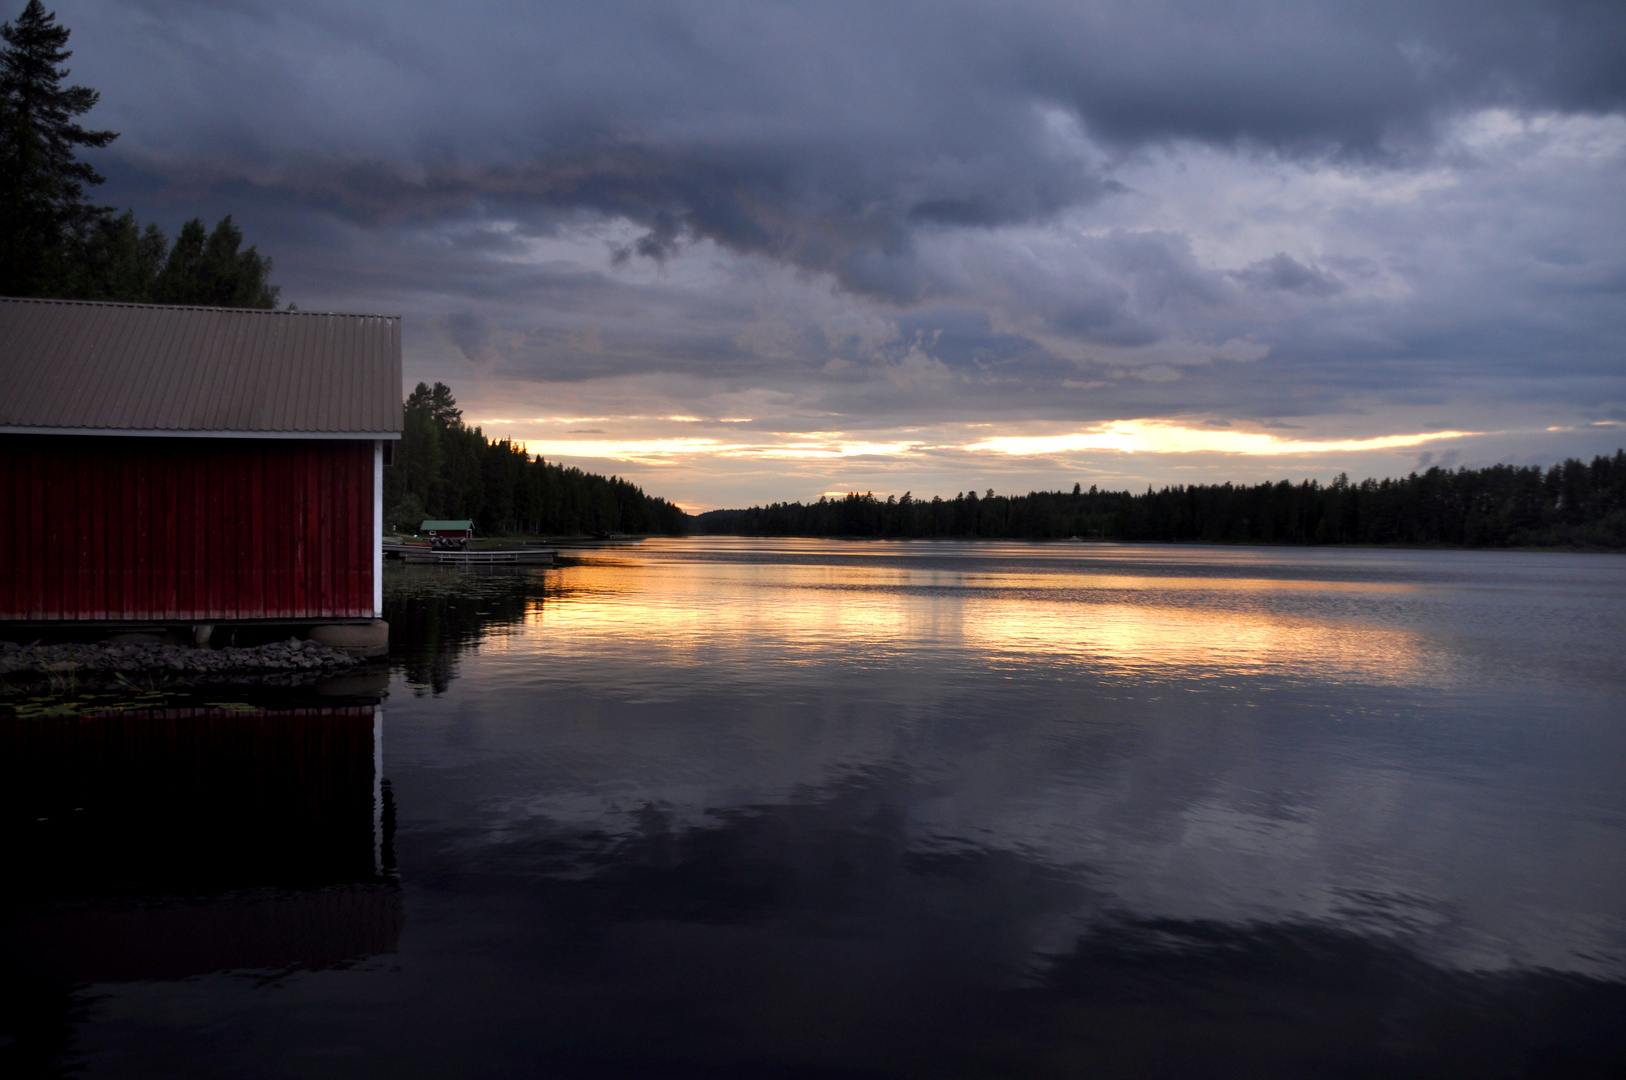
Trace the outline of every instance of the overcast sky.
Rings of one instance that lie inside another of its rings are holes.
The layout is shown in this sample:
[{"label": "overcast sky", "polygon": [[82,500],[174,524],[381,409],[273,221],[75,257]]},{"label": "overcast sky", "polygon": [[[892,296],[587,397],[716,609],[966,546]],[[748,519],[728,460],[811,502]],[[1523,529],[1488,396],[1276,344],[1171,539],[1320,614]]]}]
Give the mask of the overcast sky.
[{"label": "overcast sky", "polygon": [[1547,462],[1626,446],[1626,3],[1601,2],[978,2],[433,3],[279,0],[63,0],[54,10],[73,33],[72,80],[103,92],[92,120],[123,134],[94,160],[110,179],[100,198],[173,229],[188,216],[232,214],[275,265],[285,298],[304,308],[402,314],[408,379],[449,382],[471,421],[560,461],[627,476],[692,509],[853,490],[950,496],[962,490],[1399,474],[1429,463]]}]

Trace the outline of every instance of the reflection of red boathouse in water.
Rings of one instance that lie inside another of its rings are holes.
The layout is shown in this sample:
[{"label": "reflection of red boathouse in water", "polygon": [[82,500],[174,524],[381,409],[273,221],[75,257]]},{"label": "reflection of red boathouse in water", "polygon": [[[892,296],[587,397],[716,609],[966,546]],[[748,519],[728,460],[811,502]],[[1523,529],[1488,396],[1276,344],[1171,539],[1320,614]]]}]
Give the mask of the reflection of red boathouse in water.
[{"label": "reflection of red boathouse in water", "polygon": [[405,918],[393,871],[393,804],[382,776],[382,718],[375,706],[361,705],[267,710],[186,708],[68,717],[0,719],[0,829],[15,884],[9,894],[22,920],[0,927],[0,951],[15,957],[40,978],[90,982],[179,978],[228,969],[321,968],[395,950]]},{"label": "reflection of red boathouse in water", "polygon": [[395,317],[0,299],[0,621],[47,623],[188,623],[365,621],[380,617],[381,595],[382,465],[402,426],[400,325]]}]

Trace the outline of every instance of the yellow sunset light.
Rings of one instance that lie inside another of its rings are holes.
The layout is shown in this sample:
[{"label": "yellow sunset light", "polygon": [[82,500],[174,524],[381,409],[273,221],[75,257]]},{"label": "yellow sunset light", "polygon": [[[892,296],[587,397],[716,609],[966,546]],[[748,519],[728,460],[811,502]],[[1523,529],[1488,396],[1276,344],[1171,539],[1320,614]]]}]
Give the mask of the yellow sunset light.
[{"label": "yellow sunset light", "polygon": [[863,456],[908,457],[929,450],[985,451],[1014,456],[1039,456],[1082,451],[1108,451],[1161,454],[1216,453],[1249,456],[1274,456],[1380,450],[1413,446],[1432,441],[1462,438],[1481,433],[1451,430],[1339,440],[1305,440],[1285,438],[1258,432],[1191,428],[1136,420],[1107,422],[1082,432],[1044,436],[997,436],[966,444],[899,441],[875,442],[849,439],[839,432],[796,433],[780,437],[785,441],[731,442],[702,437],[632,438],[548,438],[515,442],[529,452],[549,458],[591,458],[638,462],[654,462],[694,456],[780,460],[831,460]]},{"label": "yellow sunset light", "polygon": [[634,461],[658,460],[683,455],[708,455],[720,457],[757,457],[771,459],[828,459],[858,456],[896,455],[907,453],[921,444],[908,442],[878,443],[837,440],[778,443],[727,443],[707,438],[658,438],[637,440],[556,440],[527,440],[519,443],[527,452],[548,458],[573,457]]},{"label": "yellow sunset light", "polygon": [[662,439],[627,440],[525,440],[520,444],[528,453],[541,455],[545,458],[572,457],[599,458],[622,460],[637,460],[678,455],[715,454],[737,449],[712,439],[696,438],[668,438]]},{"label": "yellow sunset light", "polygon": [[1297,454],[1375,450],[1412,446],[1431,441],[1466,437],[1477,433],[1450,430],[1435,432],[1328,441],[1285,439],[1262,433],[1209,429],[1195,429],[1135,421],[1112,422],[1085,432],[1061,435],[1028,437],[1017,436],[989,438],[969,445],[964,449],[1024,456],[1032,456],[1088,450],[1161,453],[1185,453],[1202,452],[1273,456]]}]

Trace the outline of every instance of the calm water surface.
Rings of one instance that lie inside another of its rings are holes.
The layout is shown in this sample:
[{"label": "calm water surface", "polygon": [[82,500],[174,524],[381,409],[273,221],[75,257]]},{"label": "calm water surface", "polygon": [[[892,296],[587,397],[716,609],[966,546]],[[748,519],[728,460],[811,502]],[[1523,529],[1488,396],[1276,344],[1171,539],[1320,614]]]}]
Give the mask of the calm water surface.
[{"label": "calm water surface", "polygon": [[[119,784],[118,804],[35,869],[45,883],[10,915],[29,960],[8,986],[13,1055],[30,1066],[90,1076],[1614,1076],[1626,1071],[1626,558],[1568,554],[713,539],[605,546],[557,569],[516,573],[392,570],[388,596],[395,641],[381,717],[351,709],[351,758],[359,781],[328,778],[302,741],[279,774],[217,748],[186,751],[215,780],[183,789],[215,833],[131,848],[115,824],[181,787],[131,779],[118,748],[94,751]],[[229,875],[195,882],[198,859]]]}]

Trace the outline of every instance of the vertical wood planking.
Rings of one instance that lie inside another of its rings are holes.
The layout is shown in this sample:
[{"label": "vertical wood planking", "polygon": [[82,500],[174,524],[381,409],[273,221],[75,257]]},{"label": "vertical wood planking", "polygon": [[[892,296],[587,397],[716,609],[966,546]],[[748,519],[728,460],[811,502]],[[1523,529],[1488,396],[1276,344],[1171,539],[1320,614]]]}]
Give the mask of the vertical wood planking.
[{"label": "vertical wood planking", "polygon": [[207,455],[204,462],[208,482],[205,489],[209,516],[202,530],[207,551],[207,589],[203,614],[236,617],[236,604],[227,600],[235,598],[236,591],[234,550],[242,541],[240,522],[235,513],[234,485],[227,479],[232,470],[235,447],[216,447]]},{"label": "vertical wood planking", "polygon": [[[289,594],[288,568],[291,552],[288,529],[290,524],[286,517],[280,519],[268,509],[262,511],[264,519],[266,554],[266,608],[268,616],[284,616],[292,610]],[[267,462],[264,477],[265,507],[280,505],[282,472]]]},{"label": "vertical wood planking", "polygon": [[70,491],[83,492],[86,497],[71,499],[65,509],[71,516],[73,523],[71,541],[73,545],[70,569],[73,607],[78,611],[94,611],[96,598],[92,595],[94,578],[92,555],[96,530],[94,520],[96,507],[94,502],[91,463],[83,453],[74,453],[69,464]]},{"label": "vertical wood planking", "polygon": [[215,440],[181,438],[82,438],[15,436],[0,438],[0,619],[106,619],[208,621],[261,617],[354,617],[370,612],[372,585],[371,443],[340,441]]},{"label": "vertical wood planking", "polygon": [[109,575],[107,541],[112,524],[112,508],[108,497],[110,478],[106,470],[94,468],[94,462],[86,463],[89,475],[91,509],[94,515],[94,530],[90,540],[90,571],[93,577],[92,600],[94,618],[108,618],[109,598],[108,579]]},{"label": "vertical wood planking", "polygon": [[[24,550],[18,546],[16,531],[17,507],[13,493],[14,478],[17,470],[13,463],[17,453],[11,440],[0,438],[0,567],[16,567],[24,555]],[[17,602],[15,594],[18,583],[18,571],[9,574],[0,573],[0,610],[15,610]]]},{"label": "vertical wood planking", "polygon": [[249,599],[243,611],[244,616],[255,618],[265,617],[267,610],[265,568],[266,555],[264,529],[265,523],[262,511],[263,489],[263,455],[251,455],[248,461],[249,474],[247,488],[247,520],[249,533],[243,546],[248,562],[244,579]]},{"label": "vertical wood planking", "polygon": [[320,489],[320,520],[315,535],[319,544],[319,588],[323,597],[322,606],[323,614],[332,615],[336,611],[333,603],[335,586],[334,564],[335,560],[331,542],[332,528],[335,514],[334,499],[334,469],[331,462],[324,462],[316,468]]},{"label": "vertical wood planking", "polygon": [[[361,447],[351,446],[342,478],[344,485],[344,514],[338,525],[339,538],[342,543],[340,565],[344,582],[343,596],[349,600],[361,594],[363,567],[363,550],[358,541],[358,530],[348,526],[361,520],[361,485],[357,460]],[[344,615],[353,616],[359,613],[352,602],[345,603]]]},{"label": "vertical wood planking", "polygon": [[56,519],[56,507],[46,500],[47,484],[46,470],[51,464],[49,458],[39,461],[40,467],[34,470],[31,477],[32,484],[31,501],[43,519],[36,522],[36,529],[45,542],[41,553],[42,578],[34,583],[35,600],[31,617],[42,618],[60,602],[52,585],[59,585],[60,579],[57,554],[59,546],[59,523]]}]

